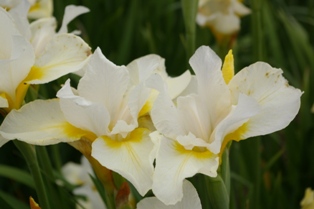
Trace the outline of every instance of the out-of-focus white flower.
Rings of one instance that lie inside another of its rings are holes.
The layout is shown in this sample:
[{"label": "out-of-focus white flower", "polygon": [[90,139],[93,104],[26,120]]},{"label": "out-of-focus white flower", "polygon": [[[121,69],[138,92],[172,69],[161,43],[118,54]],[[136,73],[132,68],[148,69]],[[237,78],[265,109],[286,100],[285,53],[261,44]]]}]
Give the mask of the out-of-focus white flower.
[{"label": "out-of-focus white flower", "polygon": [[91,176],[95,176],[90,165],[87,159],[83,156],[82,156],[81,160],[81,164],[78,164],[71,162],[66,163],[62,168],[62,173],[65,179],[70,183],[74,185],[79,185],[78,187],[73,190],[73,193],[77,195],[81,195],[86,197],[86,200],[79,199],[77,207],[78,209],[82,206],[86,209],[106,209],[106,207],[103,202],[96,188],[91,179]]},{"label": "out-of-focus white flower", "polygon": [[159,134],[155,133],[150,135],[157,146],[153,153],[157,156],[152,189],[156,197],[166,204],[174,204],[182,199],[182,184],[184,179],[193,176],[197,173],[201,173],[213,177],[217,175],[217,169],[219,165],[219,155],[221,155],[226,144],[231,140],[237,141],[254,136],[267,134],[281,129],[287,126],[299,111],[301,91],[290,86],[282,75],[282,70],[273,68],[266,63],[258,62],[244,69],[234,76],[232,54],[227,55],[223,68],[220,58],[208,47],[203,46],[198,49],[190,60],[190,64],[196,73],[186,91],[191,93],[179,97],[173,102],[165,86],[158,80],[158,76],[150,81],[150,85],[160,91],[150,115]]},{"label": "out-of-focus white flower", "polygon": [[200,199],[196,190],[192,184],[188,181],[186,179],[183,183],[183,199],[175,204],[176,205],[166,205],[157,198],[155,197],[151,197],[145,198],[138,203],[137,205],[137,209],[202,209]]},{"label": "out-of-focus white flower", "polygon": [[307,188],[305,191],[305,194],[301,202],[300,201],[301,209],[314,209],[314,193],[312,189],[311,188]]},{"label": "out-of-focus white flower", "polygon": [[207,26],[213,30],[213,32],[217,34],[228,35],[235,33],[240,29],[240,17],[246,15],[250,13],[250,9],[246,7],[238,0],[199,0],[199,7],[196,20],[199,25],[203,26]]}]

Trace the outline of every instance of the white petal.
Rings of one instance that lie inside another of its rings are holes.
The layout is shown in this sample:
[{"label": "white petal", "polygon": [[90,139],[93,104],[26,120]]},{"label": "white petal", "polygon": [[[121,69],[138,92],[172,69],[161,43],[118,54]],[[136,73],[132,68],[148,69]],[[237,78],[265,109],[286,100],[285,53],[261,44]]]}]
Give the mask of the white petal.
[{"label": "white petal", "polygon": [[63,16],[63,18],[62,25],[58,33],[66,33],[68,32],[67,27],[68,23],[70,23],[73,19],[82,14],[89,12],[89,9],[87,7],[81,6],[70,5],[65,8],[64,18]]},{"label": "white petal", "polygon": [[200,147],[207,148],[209,144],[208,143],[208,142],[203,139],[199,138],[198,138],[190,132],[188,133],[190,134],[183,136],[178,136],[176,139],[184,148],[188,150],[192,150],[195,147]]},{"label": "white petal", "polygon": [[155,102],[151,111],[151,114],[152,120],[157,130],[163,134],[171,138],[175,138],[179,135],[186,135],[188,132],[185,130],[181,120],[180,115],[176,108],[174,104],[166,93],[162,92],[164,93],[160,93]]},{"label": "white petal", "polygon": [[267,64],[262,62],[258,62],[242,70],[230,81],[229,86],[231,90],[233,98],[233,103],[237,102],[237,98],[239,93],[245,94],[255,99],[261,107],[261,111],[255,116],[250,119],[247,124],[247,132],[242,134],[242,139],[254,136],[268,134],[286,127],[291,122],[298,112],[300,105],[300,97],[303,93],[299,90],[289,86],[286,80],[282,75],[282,70],[274,68]]},{"label": "white petal", "polygon": [[183,97],[179,97],[177,100],[178,111],[180,119],[182,124],[184,124],[184,128],[186,131],[186,133],[190,132],[194,134],[195,136],[204,140],[207,141],[209,140],[212,127],[210,115],[210,113],[206,104],[200,99],[198,95],[190,95]]},{"label": "white petal", "polygon": [[[121,114],[123,115],[123,111],[121,110],[126,108],[127,102],[125,96],[130,80],[128,72],[125,66],[117,66],[111,62],[104,56],[99,48],[97,48],[91,58],[87,66],[85,67],[86,71],[85,75],[83,76],[78,85],[78,89],[79,95],[95,103],[99,103],[106,107],[111,116],[111,120],[117,121],[118,119],[122,119]],[[125,113],[128,114],[128,111]]]},{"label": "white petal", "polygon": [[53,37],[55,34],[55,30],[57,25],[56,20],[56,19],[52,17],[53,18],[42,18],[36,21],[32,22],[30,26],[31,32],[31,37],[30,41],[34,47],[35,53],[37,57],[41,54],[46,46]]},{"label": "white petal", "polygon": [[233,107],[232,111],[230,112],[228,116],[221,121],[217,126],[211,136],[211,144],[209,145],[210,149],[213,153],[218,153],[221,151],[221,147],[223,143],[227,143],[228,141],[224,142],[224,138],[225,140],[229,140],[231,139],[225,139],[225,138],[228,134],[232,133],[235,131],[245,123],[252,117],[259,113],[260,109],[260,107],[258,103],[252,98],[242,94],[240,94],[239,97],[239,101],[237,105]]},{"label": "white petal", "polygon": [[186,96],[190,94],[197,94],[198,90],[198,86],[196,76],[193,75],[191,78],[189,85],[181,92],[179,96]]},{"label": "white petal", "polygon": [[173,99],[180,95],[187,87],[189,84],[191,80],[191,74],[188,70],[181,75],[177,77],[169,77],[166,81],[169,88],[169,93],[171,98]]},{"label": "white petal", "polygon": [[0,28],[5,28],[5,30],[1,30],[0,37],[0,46],[1,44],[0,53],[0,59],[6,59],[10,58],[11,53],[10,49],[12,48],[12,41],[11,39],[12,35],[19,35],[19,33],[15,25],[14,26],[14,21],[12,17],[2,8],[0,6]]},{"label": "white petal", "polygon": [[13,101],[15,100],[16,89],[18,86],[25,78],[29,72],[34,62],[35,57],[30,43],[26,41],[24,37],[20,36],[13,36],[11,40],[6,40],[13,43],[10,56],[7,60],[0,60],[0,75],[1,73],[0,82],[0,91],[6,93],[10,96]]},{"label": "white petal", "polygon": [[182,185],[185,178],[191,177],[198,173],[201,173],[213,177],[217,175],[217,170],[219,163],[218,158],[209,151],[201,152],[185,150],[183,147],[176,142],[167,138],[163,138],[161,141],[156,160],[156,164],[155,171],[153,179],[153,191],[156,197],[166,204],[174,204],[181,200],[183,196]]},{"label": "white petal", "polygon": [[32,69],[26,80],[27,83],[34,84],[40,84],[49,82],[69,73],[76,71],[82,68],[86,63],[91,52],[89,47],[80,37],[70,34],[63,34],[54,36],[52,40],[48,43],[41,55],[37,57],[35,65]]},{"label": "white petal", "polygon": [[179,202],[174,205],[166,205],[159,200],[155,197],[150,197],[142,199],[137,205],[137,209],[202,209],[202,205],[201,204],[200,199],[196,190],[192,184],[188,181],[186,179],[183,183],[183,199]]},{"label": "white petal", "polygon": [[29,5],[28,1],[19,1],[19,2],[15,7],[11,8],[9,12],[12,17],[13,17],[15,25],[19,31],[25,38],[29,40],[30,36],[30,32],[28,19],[27,18],[27,14],[29,10]]},{"label": "white petal", "polygon": [[111,170],[115,171],[124,177],[133,184],[140,194],[143,196],[150,190],[152,185],[153,165],[149,159],[149,155],[153,148],[153,143],[148,136],[149,132],[147,129],[139,128],[131,132],[129,136],[125,140],[120,141],[104,136],[95,140],[92,145],[92,156],[100,162],[104,166]]},{"label": "white petal", "polygon": [[[150,112],[153,103],[156,98],[156,92],[146,87],[144,82],[142,82],[131,90],[129,97],[128,105],[130,109],[130,112],[134,119],[138,119],[137,118]],[[143,106],[146,105],[145,107]]]},{"label": "white petal", "polygon": [[164,61],[166,61],[164,59],[157,55],[151,54],[152,55],[147,55],[136,59],[127,65],[127,67],[130,73],[131,78],[134,84],[137,84],[147,79],[153,72],[160,71],[165,71]]},{"label": "white petal", "polygon": [[22,141],[32,144],[40,145],[44,145],[55,144],[61,142],[69,142],[80,139],[86,132],[74,127],[68,123],[65,119],[63,114],[60,109],[58,100],[54,99],[55,100],[37,100],[33,102],[29,103],[25,105],[19,110],[12,110],[7,116],[0,127],[0,131],[3,137],[8,139],[12,139],[16,138]]},{"label": "white petal", "polygon": [[91,102],[82,97],[75,95],[74,94],[70,86],[70,80],[67,80],[64,86],[58,91],[57,95],[60,99],[60,105],[66,119],[72,124],[76,127],[86,130],[90,131],[98,136],[110,133],[109,132],[108,126],[110,121],[110,116],[106,108],[100,104],[94,103]]},{"label": "white petal", "polygon": [[4,93],[3,93],[1,94],[0,95],[0,108],[7,108],[9,106],[8,101]]},{"label": "white petal", "polygon": [[230,110],[231,103],[230,102],[230,93],[228,88],[223,78],[221,70],[221,66],[222,64],[220,59],[213,50],[205,46],[200,46],[196,51],[194,55],[190,58],[190,63],[195,73],[197,79],[198,87],[198,93],[203,100],[208,109],[210,116],[212,126],[215,126],[221,119],[225,117]]}]

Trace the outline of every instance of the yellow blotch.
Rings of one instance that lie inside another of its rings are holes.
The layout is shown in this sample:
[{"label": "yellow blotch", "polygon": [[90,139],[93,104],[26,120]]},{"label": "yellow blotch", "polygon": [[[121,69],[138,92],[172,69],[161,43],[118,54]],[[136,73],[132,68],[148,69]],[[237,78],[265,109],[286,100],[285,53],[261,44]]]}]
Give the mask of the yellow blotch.
[{"label": "yellow blotch", "polygon": [[102,136],[103,139],[109,147],[118,149],[119,148],[126,143],[130,142],[135,143],[141,142],[144,138],[148,136],[149,132],[150,133],[148,129],[144,128],[137,128],[127,135],[127,137],[123,138],[118,134],[115,135],[110,137],[108,136]]},{"label": "yellow blotch", "polygon": [[98,137],[95,134],[89,131],[84,130],[76,127],[67,122],[64,124],[62,124],[62,129],[63,127],[64,132],[67,136],[71,138],[80,139],[82,137],[83,137],[91,141],[93,141]]},{"label": "yellow blotch", "polygon": [[43,68],[37,67],[38,66],[33,66],[30,71],[28,75],[25,79],[24,82],[28,82],[34,80],[38,80],[42,78],[43,76],[44,78],[44,72]]},{"label": "yellow blotch", "polygon": [[145,115],[149,113],[152,108],[153,102],[149,100],[144,104],[144,105],[138,114],[138,118],[140,118],[140,117]]},{"label": "yellow blotch", "polygon": [[142,116],[146,115],[151,111],[153,104],[157,97],[159,93],[157,90],[151,90],[149,97],[145,104],[144,104],[142,108],[138,114],[138,118],[142,117]]},{"label": "yellow blotch", "polygon": [[222,71],[223,77],[226,83],[227,85],[232,78],[233,78],[234,74],[234,60],[232,52],[232,50],[229,50],[228,54],[226,56],[223,64]]},{"label": "yellow blotch", "polygon": [[182,145],[176,142],[174,146],[175,150],[181,154],[184,155],[189,155],[199,159],[206,159],[211,158],[215,155],[207,149],[202,147],[195,147],[191,150],[189,150],[185,149]]},{"label": "yellow blotch", "polygon": [[219,154],[221,157],[225,148],[229,141],[230,142],[231,140],[238,141],[239,141],[243,139],[243,134],[247,132],[248,128],[248,123],[244,123],[243,125],[239,127],[236,131],[233,132],[228,134],[224,139],[221,147],[220,154]]},{"label": "yellow blotch", "polygon": [[32,5],[31,6],[29,10],[29,12],[33,12],[40,9],[41,7],[40,3],[38,2],[37,2]]}]

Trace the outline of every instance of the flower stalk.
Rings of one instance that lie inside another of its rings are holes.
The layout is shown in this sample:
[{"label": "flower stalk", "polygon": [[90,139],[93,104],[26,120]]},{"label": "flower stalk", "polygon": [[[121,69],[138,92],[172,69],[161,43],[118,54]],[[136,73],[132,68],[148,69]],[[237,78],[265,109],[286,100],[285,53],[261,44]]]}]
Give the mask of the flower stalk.
[{"label": "flower stalk", "polygon": [[42,208],[49,209],[51,208],[49,203],[47,191],[43,180],[38,161],[37,162],[36,153],[34,148],[32,145],[24,143],[25,142],[17,141],[15,139],[14,143],[15,145],[19,150],[22,154],[27,163],[28,166],[35,183],[35,186],[39,201],[39,204]]}]

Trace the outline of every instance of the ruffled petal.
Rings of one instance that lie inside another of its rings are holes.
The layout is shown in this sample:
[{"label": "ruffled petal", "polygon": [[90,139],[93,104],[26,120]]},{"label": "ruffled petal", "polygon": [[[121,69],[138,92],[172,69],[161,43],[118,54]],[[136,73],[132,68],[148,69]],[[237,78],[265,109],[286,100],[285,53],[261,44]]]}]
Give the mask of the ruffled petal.
[{"label": "ruffled petal", "polygon": [[208,47],[204,46],[200,46],[196,51],[194,55],[190,58],[190,63],[195,73],[197,81],[198,87],[198,95],[202,98],[204,105],[206,105],[209,113],[212,126],[214,126],[223,118],[227,115],[231,108],[230,93],[228,87],[225,82],[221,70],[222,62],[215,52]]},{"label": "ruffled petal", "polygon": [[182,199],[183,195],[182,186],[184,179],[193,176],[197,173],[201,173],[213,177],[217,175],[216,169],[217,170],[219,163],[218,157],[209,151],[200,152],[191,150],[187,150],[178,143],[174,141],[167,138],[162,138],[160,143],[160,147],[157,154],[155,171],[153,179],[153,185],[152,189],[156,197],[162,201],[165,205],[171,204],[175,204]]},{"label": "ruffled petal", "polygon": [[137,85],[139,83],[144,81],[154,72],[158,73],[159,72],[165,72],[165,68],[164,64],[165,60],[159,56],[158,55],[150,54],[152,55],[147,55],[136,59],[127,65],[128,71],[129,69],[130,74],[133,84]]},{"label": "ruffled petal", "polygon": [[109,113],[105,107],[100,104],[94,103],[91,102],[82,97],[75,95],[72,90],[70,84],[70,80],[67,80],[63,87],[58,91],[57,95],[60,99],[60,105],[66,119],[72,124],[76,127],[86,130],[88,130],[92,132],[98,136],[105,135],[109,133],[108,127],[110,122],[110,117]]},{"label": "ruffled petal", "polygon": [[176,138],[179,135],[185,135],[188,133],[184,128],[184,126],[181,120],[180,115],[171,99],[170,98],[165,92],[163,92],[159,94],[159,95],[155,101],[155,102],[151,111],[151,114],[152,120],[157,130],[168,137],[172,138]]},{"label": "ruffled petal", "polygon": [[46,145],[55,144],[61,142],[71,142],[79,139],[87,133],[84,131],[73,126],[66,121],[64,116],[60,108],[58,99],[52,100],[37,100],[33,102],[29,103],[25,105],[19,110],[12,110],[7,116],[0,127],[0,131],[3,137],[10,139],[14,139],[16,138],[20,140],[31,144],[42,145]]},{"label": "ruffled petal", "polygon": [[246,131],[242,131],[240,138],[236,140],[244,139],[249,137],[268,134],[285,128],[293,119],[297,114],[300,107],[300,97],[302,93],[299,89],[289,86],[287,80],[282,75],[282,70],[280,69],[273,68],[266,63],[258,62],[253,64],[237,73],[234,78],[230,81],[229,85],[232,95],[234,104],[238,103],[237,99],[239,94],[245,94],[253,98],[257,101],[261,108],[260,112],[249,120],[246,125]]},{"label": "ruffled petal", "polygon": [[128,88],[130,80],[128,72],[125,66],[117,66],[106,58],[102,53],[100,49],[97,48],[91,58],[87,66],[85,67],[86,71],[85,75],[83,76],[78,85],[78,89],[79,95],[83,97],[92,102],[100,104],[106,107],[111,116],[112,128],[119,119],[124,119],[130,117],[129,109],[127,111],[127,103],[126,92]]},{"label": "ruffled petal", "polygon": [[149,155],[153,148],[153,143],[149,137],[149,130],[142,128],[137,128],[127,136],[127,138],[119,140],[115,138],[116,136],[112,136],[112,138],[104,136],[95,140],[92,145],[92,156],[100,162],[105,167],[118,173],[124,177],[133,184],[139,193],[144,196],[151,188],[152,184],[153,165],[149,159]]}]

